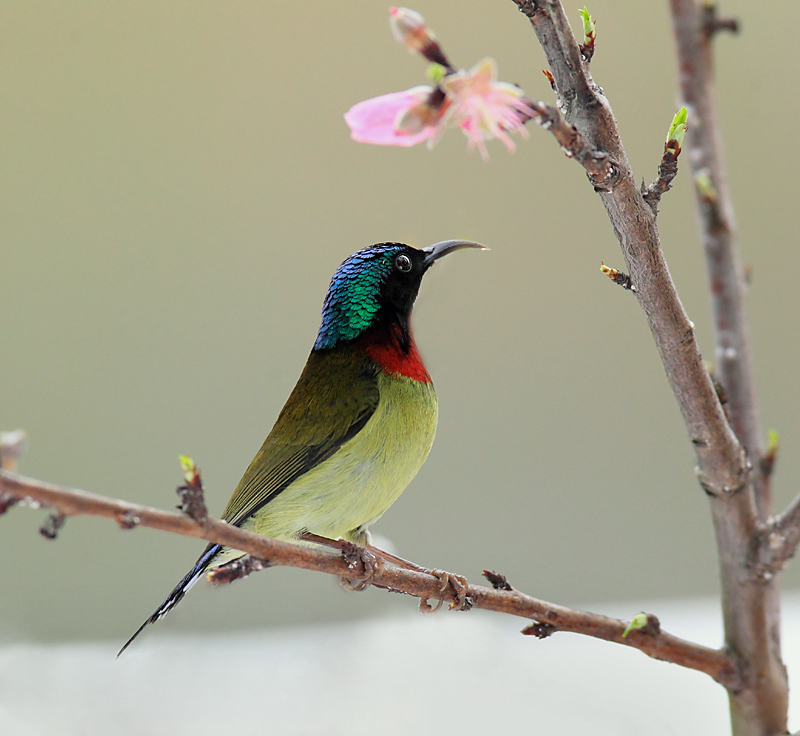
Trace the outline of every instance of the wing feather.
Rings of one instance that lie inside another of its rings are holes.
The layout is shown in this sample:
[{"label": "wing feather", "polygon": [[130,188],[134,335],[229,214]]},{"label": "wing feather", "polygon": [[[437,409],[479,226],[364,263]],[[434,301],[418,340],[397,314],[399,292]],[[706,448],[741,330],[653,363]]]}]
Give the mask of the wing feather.
[{"label": "wing feather", "polygon": [[271,431],[240,481],[223,515],[225,520],[237,526],[266,505],[296,479],[330,457],[344,444],[362,429],[376,409],[379,399],[377,368],[362,351],[348,345],[329,350],[312,352],[298,381]]}]

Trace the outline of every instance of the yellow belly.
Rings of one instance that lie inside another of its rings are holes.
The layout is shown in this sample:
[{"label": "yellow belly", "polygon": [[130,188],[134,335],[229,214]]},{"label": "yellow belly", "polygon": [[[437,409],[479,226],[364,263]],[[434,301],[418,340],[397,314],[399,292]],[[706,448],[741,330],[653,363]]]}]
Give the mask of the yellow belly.
[{"label": "yellow belly", "polygon": [[413,479],[427,457],[434,439],[437,422],[437,401],[432,384],[424,384],[405,377],[379,374],[380,400],[377,409],[359,433],[320,465],[301,476],[241,526],[263,535],[286,540],[294,539],[305,531],[331,538],[342,538],[363,544],[368,540],[367,528],[385,512]]}]

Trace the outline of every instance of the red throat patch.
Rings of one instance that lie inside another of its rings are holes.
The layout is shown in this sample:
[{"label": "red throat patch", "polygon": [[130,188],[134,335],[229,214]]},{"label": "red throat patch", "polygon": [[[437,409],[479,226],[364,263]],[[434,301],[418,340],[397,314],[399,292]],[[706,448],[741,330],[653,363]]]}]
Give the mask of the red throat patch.
[{"label": "red throat patch", "polygon": [[399,325],[392,325],[389,331],[380,335],[372,335],[364,342],[364,349],[368,356],[386,373],[401,375],[423,383],[431,383],[431,378],[422,360],[412,336],[409,335],[410,343],[405,352],[401,346],[402,333]]}]

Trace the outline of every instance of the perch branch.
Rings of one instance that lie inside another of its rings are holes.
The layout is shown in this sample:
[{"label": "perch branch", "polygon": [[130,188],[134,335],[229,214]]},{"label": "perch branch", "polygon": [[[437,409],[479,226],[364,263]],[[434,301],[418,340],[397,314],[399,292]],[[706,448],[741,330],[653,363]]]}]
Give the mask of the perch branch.
[{"label": "perch branch", "polygon": [[[210,517],[200,522],[183,513],[169,512],[35,480],[0,469],[0,491],[20,499],[20,503],[47,506],[65,517],[83,515],[111,518],[124,529],[141,526],[201,539],[239,549],[256,559],[255,569],[270,566],[291,566],[325,573],[349,580],[359,573],[353,563],[327,549],[293,544],[263,537]],[[656,629],[635,631],[624,637],[627,622],[549,603],[515,591],[501,576],[490,577],[498,589],[468,584],[465,592],[474,607],[513,615],[548,625],[556,630],[578,633],[635,648],[656,659],[670,662],[706,673],[729,689],[734,690],[740,686],[739,674],[733,661],[725,652],[696,644]],[[377,566],[367,583],[426,600],[442,598],[451,604],[457,601],[459,595],[451,586],[442,591],[442,580],[440,576],[389,565]]]}]

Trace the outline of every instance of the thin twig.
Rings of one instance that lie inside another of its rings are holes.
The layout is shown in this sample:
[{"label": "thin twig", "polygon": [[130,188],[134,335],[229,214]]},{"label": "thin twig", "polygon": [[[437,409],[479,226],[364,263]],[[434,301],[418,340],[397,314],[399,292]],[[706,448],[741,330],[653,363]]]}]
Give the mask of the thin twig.
[{"label": "thin twig", "polygon": [[666,143],[660,164],[658,168],[658,177],[647,187],[642,186],[642,195],[654,214],[658,215],[658,206],[664,193],[670,190],[671,184],[678,172],[678,158],[682,149],[677,141],[671,140]]},{"label": "thin twig", "polygon": [[546,130],[552,133],[560,145],[565,154],[583,166],[596,191],[609,191],[619,181],[620,170],[617,164],[606,152],[598,150],[589,145],[573,125],[568,124],[558,109],[539,101],[528,101],[529,106],[537,113],[537,122]]},{"label": "thin twig", "polygon": [[177,508],[182,512],[202,525],[207,521],[208,514],[200,472],[192,459],[186,456],[181,456],[180,459],[186,482],[176,489],[180,502]]},{"label": "thin twig", "polygon": [[514,590],[504,575],[488,570],[484,570],[483,573],[484,576],[494,589],[499,590],[513,591]]},{"label": "thin twig", "polygon": [[717,33],[724,31],[735,33],[739,33],[739,21],[735,18],[721,18],[718,14],[718,9],[716,5],[704,3],[701,11],[702,15],[702,30],[704,35],[709,39]]},{"label": "thin twig", "polygon": [[248,554],[241,558],[212,569],[206,573],[207,579],[214,585],[228,584],[237,580],[242,579],[254,573],[267,568],[272,564],[267,560],[254,557]]},{"label": "thin twig", "polygon": [[[202,539],[241,550],[259,561],[259,566],[289,566],[318,571],[344,578],[352,577],[352,567],[342,556],[327,549],[298,545],[267,538],[211,518],[201,523],[184,514],[165,511],[43,482],[0,469],[0,491],[50,507],[67,516],[88,515],[113,519],[125,529],[131,528],[131,520],[135,519],[138,525]],[[724,652],[687,641],[664,632],[636,632],[624,638],[627,622],[600,615],[568,608],[540,600],[513,590],[504,589],[501,583],[501,590],[468,584],[466,592],[475,607],[530,619],[558,630],[578,633],[635,648],[654,658],[674,663],[703,672],[730,689],[739,687],[739,675],[733,662]],[[457,602],[459,594],[449,586],[443,593],[441,573],[435,575],[390,565],[376,566],[368,583],[424,599],[443,598],[451,604]]]},{"label": "thin twig", "polygon": [[615,268],[610,267],[601,261],[601,271],[611,279],[616,284],[625,289],[636,293],[637,289],[629,275]]}]

